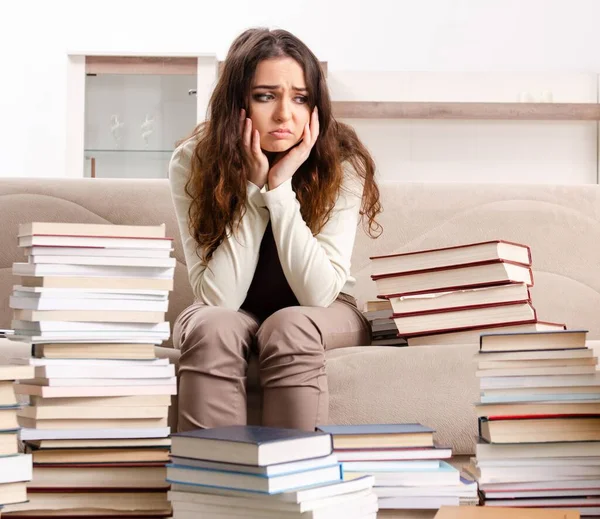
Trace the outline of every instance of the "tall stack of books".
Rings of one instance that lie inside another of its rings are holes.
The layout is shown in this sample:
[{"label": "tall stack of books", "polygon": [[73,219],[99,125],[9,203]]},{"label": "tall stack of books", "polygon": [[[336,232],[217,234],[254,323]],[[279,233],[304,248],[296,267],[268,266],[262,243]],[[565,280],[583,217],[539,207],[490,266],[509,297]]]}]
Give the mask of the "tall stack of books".
[{"label": "tall stack of books", "polygon": [[5,364],[0,366],[0,512],[3,506],[27,501],[27,492],[26,483],[32,479],[32,462],[31,455],[19,453],[18,442],[18,436],[19,426],[17,418],[17,412],[20,407],[14,389],[15,380],[34,378],[33,369],[27,366]]},{"label": "tall stack of books", "polygon": [[168,480],[172,485],[169,495],[173,508],[173,519],[193,519],[197,517],[254,519],[332,518],[375,519],[377,514],[377,496],[372,492],[373,477],[363,477],[343,481],[341,467],[332,451],[331,435],[320,432],[305,432],[296,430],[250,426],[231,426],[174,434],[172,440],[172,462],[168,467]]},{"label": "tall stack of books", "polygon": [[444,505],[474,505],[478,503],[477,484],[461,477],[460,472],[446,461],[452,457],[452,448],[437,445],[434,441],[434,430],[419,424],[384,424],[382,425],[335,425],[321,426],[320,430],[331,434],[333,438],[334,453],[342,463],[344,476],[352,478],[370,475],[374,477],[374,492],[379,497],[379,509],[410,509],[414,510],[437,509]]},{"label": "tall stack of books", "polygon": [[548,323],[539,320],[531,301],[529,289],[534,283],[530,248],[525,245],[499,240],[429,250],[424,250],[392,255],[371,257],[372,277],[376,284],[379,298],[390,300],[399,337],[405,338],[410,346],[425,344],[443,344],[477,342],[479,335],[483,331],[505,330],[512,331],[565,330],[564,324]]},{"label": "tall stack of books", "polygon": [[165,237],[165,226],[132,226],[49,223],[31,223],[19,227],[19,246],[23,246],[28,262],[14,264],[13,273],[21,277],[21,283],[15,286],[10,299],[15,334],[9,338],[31,343],[33,357],[20,361],[34,371],[34,379],[15,385],[16,394],[29,398],[29,405],[18,412],[21,437],[33,459],[33,477],[28,486],[29,503],[8,507],[9,516],[39,514],[61,516],[93,515],[116,516],[137,514],[165,517],[171,513],[167,498],[166,466],[170,444],[168,414],[171,396],[177,392],[174,368],[167,360],[155,358],[154,347],[169,337],[169,324],[165,319],[169,293],[172,289],[175,259],[171,257],[172,240]]},{"label": "tall stack of books", "polygon": [[477,479],[485,506],[495,506],[578,509],[582,516],[600,515],[600,377],[597,371],[597,358],[586,344],[586,330],[569,330],[560,332],[520,334],[482,334],[477,358],[482,400],[477,406],[481,438],[476,449],[476,456],[466,470]]}]

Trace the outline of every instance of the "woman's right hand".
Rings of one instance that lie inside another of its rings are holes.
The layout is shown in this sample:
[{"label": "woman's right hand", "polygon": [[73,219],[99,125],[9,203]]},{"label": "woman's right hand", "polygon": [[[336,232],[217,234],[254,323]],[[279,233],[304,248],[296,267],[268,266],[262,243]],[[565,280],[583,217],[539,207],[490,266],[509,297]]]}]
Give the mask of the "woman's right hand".
[{"label": "woman's right hand", "polygon": [[240,119],[241,127],[243,134],[243,140],[244,151],[250,159],[252,165],[251,169],[248,173],[248,180],[261,189],[267,183],[269,168],[269,162],[267,157],[263,152],[260,145],[260,136],[258,130],[253,130],[252,125],[252,120],[246,117],[246,111],[242,108]]}]

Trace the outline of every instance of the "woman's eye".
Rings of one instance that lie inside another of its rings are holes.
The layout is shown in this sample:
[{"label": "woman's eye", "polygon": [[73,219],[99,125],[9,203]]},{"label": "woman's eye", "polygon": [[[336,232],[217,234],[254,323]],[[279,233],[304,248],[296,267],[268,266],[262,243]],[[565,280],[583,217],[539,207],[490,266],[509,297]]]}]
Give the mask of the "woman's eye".
[{"label": "woman's eye", "polygon": [[308,102],[308,98],[305,96],[297,96],[296,99],[299,103],[304,103]]},{"label": "woman's eye", "polygon": [[273,97],[271,94],[256,94],[254,97],[255,100],[260,101],[267,101],[274,98]]}]

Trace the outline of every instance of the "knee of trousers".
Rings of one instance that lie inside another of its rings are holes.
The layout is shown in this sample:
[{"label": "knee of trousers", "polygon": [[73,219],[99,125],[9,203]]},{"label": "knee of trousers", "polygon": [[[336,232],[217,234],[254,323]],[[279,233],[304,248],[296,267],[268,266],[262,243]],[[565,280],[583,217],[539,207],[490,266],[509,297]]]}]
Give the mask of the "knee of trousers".
[{"label": "knee of trousers", "polygon": [[184,311],[177,319],[174,327],[173,338],[174,346],[181,350],[181,356],[200,350],[208,350],[222,353],[225,349],[237,353],[242,349],[244,344],[249,344],[255,335],[258,325],[254,320],[246,315],[231,309],[220,307],[203,305],[196,308],[189,308],[190,312]]},{"label": "knee of trousers", "polygon": [[300,307],[287,307],[274,313],[263,322],[256,335],[256,340],[259,356],[259,363],[262,368],[269,365],[296,363],[300,360],[316,367],[324,365],[324,344],[322,335],[315,322],[301,311]]}]

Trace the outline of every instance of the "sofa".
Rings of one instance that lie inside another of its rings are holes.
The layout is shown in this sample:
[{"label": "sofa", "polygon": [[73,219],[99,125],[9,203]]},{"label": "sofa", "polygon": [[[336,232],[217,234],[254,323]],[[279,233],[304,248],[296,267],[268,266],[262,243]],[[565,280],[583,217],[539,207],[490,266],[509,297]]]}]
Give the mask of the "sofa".
[{"label": "sofa", "polygon": [[[370,256],[494,239],[509,240],[531,245],[535,284],[532,290],[533,303],[541,320],[565,323],[570,328],[586,328],[590,339],[600,339],[600,185],[542,185],[389,183],[380,186],[384,211],[380,217],[385,233],[374,241],[359,228],[353,257],[352,270],[357,279],[356,296],[360,305],[376,296],[375,286],[370,277]],[[478,388],[473,359],[478,347],[475,343],[409,347],[377,347],[363,344],[328,352],[326,356],[330,391],[330,424],[420,422],[435,429],[437,443],[452,447],[454,455],[465,458],[474,453],[477,425],[473,404],[478,400]],[[16,239],[18,223],[33,221],[53,221],[149,225],[165,223],[168,235],[174,238],[174,255],[177,259],[174,290],[171,294],[168,318],[171,323],[193,301],[167,180],[99,179],[4,179],[0,181],[0,328],[10,328],[9,294],[17,279],[11,275],[11,263],[24,260]],[[250,421],[257,422],[260,410],[260,395],[254,361],[248,377]],[[0,339],[0,357],[6,359],[30,354],[26,345]],[[176,365],[178,353],[168,341],[156,349],[159,356],[168,356]],[[176,427],[176,397],[171,410],[171,426]]]}]

